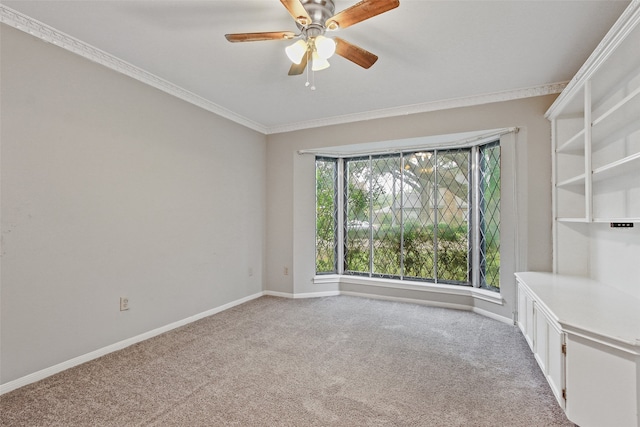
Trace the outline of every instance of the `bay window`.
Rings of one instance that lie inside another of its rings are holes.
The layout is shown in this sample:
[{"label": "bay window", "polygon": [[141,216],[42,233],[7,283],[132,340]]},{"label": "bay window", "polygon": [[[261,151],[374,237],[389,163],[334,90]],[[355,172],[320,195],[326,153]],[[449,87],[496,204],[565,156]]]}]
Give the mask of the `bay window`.
[{"label": "bay window", "polygon": [[360,155],[356,157],[316,157],[316,274],[330,273],[470,286],[499,290],[500,180],[500,145],[498,141],[478,146],[416,150],[386,154]]}]

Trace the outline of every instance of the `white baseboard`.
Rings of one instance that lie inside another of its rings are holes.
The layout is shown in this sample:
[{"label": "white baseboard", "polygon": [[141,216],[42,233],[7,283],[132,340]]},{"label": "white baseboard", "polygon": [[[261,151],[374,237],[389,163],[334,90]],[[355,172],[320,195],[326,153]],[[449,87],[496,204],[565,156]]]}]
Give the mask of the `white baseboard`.
[{"label": "white baseboard", "polygon": [[174,329],[226,310],[233,307],[263,296],[266,292],[260,292],[189,317],[152,330],[147,332],[110,345],[55,365],[27,375],[12,381],[0,385],[0,395],[4,394],[21,387],[43,379],[60,372],[71,368],[105,355],[151,338]]},{"label": "white baseboard", "polygon": [[472,311],[473,307],[467,305],[441,302],[435,301],[411,298],[381,295],[349,291],[341,291],[341,295],[345,295],[382,300],[400,302],[410,303],[434,307],[468,311]]},{"label": "white baseboard", "polygon": [[460,310],[469,311],[494,319],[507,324],[513,325],[513,319],[499,315],[484,309],[463,304],[448,303],[429,300],[401,297],[388,296],[372,294],[364,292],[342,291],[339,290],[333,291],[302,293],[297,294],[271,291],[266,290],[263,295],[293,299],[306,298],[312,298],[332,296],[345,295],[384,300],[404,302],[418,304],[428,306],[437,307]]},{"label": "white baseboard", "polygon": [[511,318],[502,316],[492,312],[476,307],[472,307],[471,310],[473,312],[481,315],[510,325],[514,325],[514,320]]},{"label": "white baseboard", "polygon": [[337,290],[335,291],[312,292],[310,293],[297,293],[297,294],[272,291],[265,291],[263,295],[294,299],[311,298],[315,298],[333,296],[337,296],[343,293]]},{"label": "white baseboard", "polygon": [[265,292],[264,290],[264,295],[269,296],[271,296],[283,298],[288,298],[292,299],[294,298],[294,294],[290,293],[280,292],[274,291],[270,291],[266,290]]}]

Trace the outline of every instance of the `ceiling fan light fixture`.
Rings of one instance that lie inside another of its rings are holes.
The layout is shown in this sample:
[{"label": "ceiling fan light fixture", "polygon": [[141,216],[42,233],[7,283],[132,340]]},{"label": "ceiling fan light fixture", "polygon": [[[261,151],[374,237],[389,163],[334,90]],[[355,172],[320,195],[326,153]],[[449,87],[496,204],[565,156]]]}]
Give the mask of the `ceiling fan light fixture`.
[{"label": "ceiling fan light fixture", "polygon": [[315,71],[320,71],[330,67],[328,60],[319,56],[318,52],[314,51],[312,55],[312,70]]},{"label": "ceiling fan light fixture", "polygon": [[327,59],[336,54],[365,69],[369,69],[378,60],[377,56],[338,37],[325,37],[328,31],[343,29],[369,19],[398,7],[400,0],[360,0],[355,4],[335,14],[335,0],[279,0],[296,22],[299,33],[288,31],[225,34],[226,39],[230,42],[250,42],[268,40],[292,40],[292,44],[285,48],[287,56],[293,63],[290,67],[288,75],[293,76],[300,75],[307,69],[307,77],[311,70],[318,71],[325,69],[330,66]]},{"label": "ceiling fan light fixture", "polygon": [[316,50],[318,54],[321,58],[326,60],[333,56],[336,50],[336,43],[333,39],[320,35],[315,38],[315,44]]},{"label": "ceiling fan light fixture", "polygon": [[303,58],[307,51],[308,47],[306,41],[301,39],[284,49],[288,57],[292,62],[296,64],[300,64]]}]

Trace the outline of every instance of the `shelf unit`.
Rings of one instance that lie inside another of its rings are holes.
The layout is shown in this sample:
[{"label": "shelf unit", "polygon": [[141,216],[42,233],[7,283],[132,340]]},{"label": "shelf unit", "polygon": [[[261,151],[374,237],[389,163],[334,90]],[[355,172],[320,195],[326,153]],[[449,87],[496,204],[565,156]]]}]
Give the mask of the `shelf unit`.
[{"label": "shelf unit", "polygon": [[589,277],[588,252],[592,231],[589,224],[624,222],[640,223],[640,1],[633,0],[612,29],[547,112],[546,116],[552,123],[553,238],[554,244],[553,268],[555,273],[576,274]]}]

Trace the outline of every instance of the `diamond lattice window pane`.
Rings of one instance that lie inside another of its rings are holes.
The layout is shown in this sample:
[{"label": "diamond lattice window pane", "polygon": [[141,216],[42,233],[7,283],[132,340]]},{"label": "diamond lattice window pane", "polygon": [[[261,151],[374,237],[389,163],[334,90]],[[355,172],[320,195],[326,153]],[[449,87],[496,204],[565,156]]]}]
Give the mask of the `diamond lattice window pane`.
[{"label": "diamond lattice window pane", "polygon": [[334,159],[316,159],[316,273],[333,273],[337,271],[336,255],[337,253],[337,212],[338,206],[336,198],[337,178],[337,161]]},{"label": "diamond lattice window pane", "polygon": [[480,230],[480,279],[482,287],[496,289],[500,288],[500,160],[500,146],[496,143],[481,148],[480,153],[480,198],[479,205],[481,222],[479,226]]},{"label": "diamond lattice window pane", "polygon": [[469,241],[469,185],[470,153],[468,149],[446,150],[437,151],[437,170],[435,196],[436,200],[437,230],[436,234],[437,242],[437,276],[439,281],[449,282],[466,283],[470,282]]},{"label": "diamond lattice window pane", "polygon": [[345,230],[345,272],[369,273],[371,257],[370,232],[370,203],[373,196],[370,158],[350,159],[345,162]]},{"label": "diamond lattice window pane", "polygon": [[435,159],[434,152],[426,152],[406,153],[404,157],[403,176],[402,212],[403,216],[403,274],[408,277],[426,279],[435,279],[434,261],[435,257],[434,246],[435,242],[434,229],[435,219],[433,206],[434,205]]},{"label": "diamond lattice window pane", "polygon": [[400,248],[401,234],[400,226],[402,218],[401,211],[401,187],[402,183],[401,164],[401,159],[400,155],[374,157],[372,161],[373,177],[372,189],[373,193],[371,211],[371,217],[373,257],[373,275],[397,277],[401,275],[401,252]]}]

